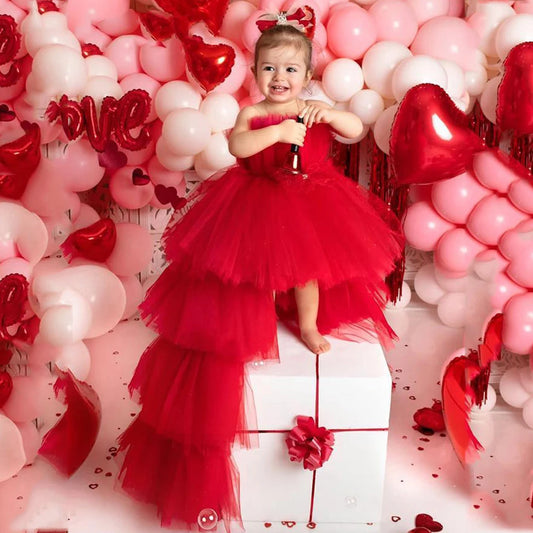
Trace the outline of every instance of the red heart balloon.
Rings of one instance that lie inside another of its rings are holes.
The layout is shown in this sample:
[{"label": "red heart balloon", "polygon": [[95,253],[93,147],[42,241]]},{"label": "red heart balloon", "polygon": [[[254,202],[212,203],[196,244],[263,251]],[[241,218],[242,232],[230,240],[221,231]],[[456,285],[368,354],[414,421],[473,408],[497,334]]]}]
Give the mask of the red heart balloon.
[{"label": "red heart balloon", "polygon": [[502,130],[514,130],[518,135],[533,134],[533,42],[524,42],[511,49],[504,62],[504,73],[498,88],[498,100],[496,111],[497,123]]},{"label": "red heart balloon", "polygon": [[13,121],[16,117],[16,116],[13,110],[11,110],[7,104],[0,104],[0,122],[8,122]]},{"label": "red heart balloon", "polygon": [[391,129],[390,146],[390,155],[397,183],[403,185],[432,183],[453,177],[464,172],[470,164],[474,153],[484,149],[484,143],[468,126],[469,118],[460,111],[442,88],[433,84],[420,84],[409,90],[400,104]]},{"label": "red heart balloon", "polygon": [[104,218],[87,227],[73,232],[64,242],[61,247],[65,256],[69,256],[70,258],[81,257],[94,261],[103,262],[107,260],[114,248],[116,241],[116,227],[114,222],[108,218]]},{"label": "red heart balloon", "polygon": [[434,520],[432,516],[424,513],[416,515],[415,522],[415,526],[425,528],[432,532],[437,532],[442,531],[443,527],[442,524]]},{"label": "red heart balloon", "polygon": [[184,40],[183,42],[188,69],[201,86],[208,92],[212,90],[226,79],[231,72],[235,61],[235,50],[229,45],[220,43],[214,45],[205,43],[200,36],[193,36]]},{"label": "red heart balloon", "polygon": [[223,19],[228,7],[229,0],[156,0],[157,5],[166,12],[174,16],[177,35],[182,39],[187,36],[189,27],[193,24],[197,22],[203,21],[213,34],[217,35],[222,23]]},{"label": "red heart balloon", "polygon": [[140,21],[153,38],[158,41],[163,41],[169,39],[174,35],[175,29],[173,19],[167,15],[159,14],[152,12],[141,12],[139,16]]},{"label": "red heart balloon", "polygon": [[23,136],[15,140],[0,147],[0,196],[16,199],[21,197],[26,187],[28,181],[41,159],[40,142],[40,127],[36,124],[25,121],[20,124],[26,133]]},{"label": "red heart balloon", "polygon": [[11,375],[5,371],[0,371],[0,408],[5,404],[11,393],[13,388],[13,383]]}]

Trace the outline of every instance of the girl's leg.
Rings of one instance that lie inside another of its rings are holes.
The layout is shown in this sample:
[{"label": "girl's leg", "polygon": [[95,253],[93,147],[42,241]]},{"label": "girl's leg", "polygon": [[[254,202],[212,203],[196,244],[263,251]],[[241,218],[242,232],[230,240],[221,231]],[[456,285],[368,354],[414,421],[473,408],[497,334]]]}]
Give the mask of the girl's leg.
[{"label": "girl's leg", "polygon": [[317,320],[319,300],[319,293],[317,281],[312,280],[302,287],[295,287],[295,298],[298,312],[299,326],[302,340],[313,353],[319,354],[330,350],[330,344],[319,332],[317,328]]}]

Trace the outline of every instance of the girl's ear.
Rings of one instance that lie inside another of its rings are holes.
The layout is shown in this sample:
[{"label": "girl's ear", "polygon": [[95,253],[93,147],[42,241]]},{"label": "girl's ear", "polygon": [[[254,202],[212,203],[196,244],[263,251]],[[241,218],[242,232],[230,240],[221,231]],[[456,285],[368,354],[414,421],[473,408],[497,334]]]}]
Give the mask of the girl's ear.
[{"label": "girl's ear", "polygon": [[306,84],[309,83],[309,82],[312,78],[313,74],[312,70],[308,70],[306,76]]}]

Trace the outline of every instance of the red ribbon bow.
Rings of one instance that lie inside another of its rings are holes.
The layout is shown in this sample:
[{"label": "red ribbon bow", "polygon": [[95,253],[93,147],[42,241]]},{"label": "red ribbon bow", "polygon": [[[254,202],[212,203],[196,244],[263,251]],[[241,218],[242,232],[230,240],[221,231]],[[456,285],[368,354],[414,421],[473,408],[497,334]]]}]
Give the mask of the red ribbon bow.
[{"label": "red ribbon bow", "polygon": [[315,15],[313,9],[310,7],[305,5],[294,10],[262,15],[256,22],[256,24],[260,31],[263,32],[268,29],[279,24],[281,25],[285,24],[290,25],[303,32],[309,39],[313,39],[315,28]]},{"label": "red ribbon bow", "polygon": [[321,467],[329,458],[333,450],[334,440],[334,433],[323,427],[317,427],[313,417],[299,416],[296,419],[297,425],[290,431],[286,441],[291,461],[303,462],[304,469],[313,471]]}]

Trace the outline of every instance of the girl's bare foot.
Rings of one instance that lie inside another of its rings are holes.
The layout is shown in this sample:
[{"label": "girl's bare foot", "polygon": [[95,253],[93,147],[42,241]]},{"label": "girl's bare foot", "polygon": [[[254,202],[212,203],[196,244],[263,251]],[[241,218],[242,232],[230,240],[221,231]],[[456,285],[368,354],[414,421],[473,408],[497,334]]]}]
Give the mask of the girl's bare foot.
[{"label": "girl's bare foot", "polygon": [[301,330],[301,338],[302,340],[310,350],[312,352],[316,354],[320,354],[326,352],[330,350],[330,343],[321,335],[317,329],[312,329],[310,330]]}]

